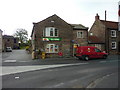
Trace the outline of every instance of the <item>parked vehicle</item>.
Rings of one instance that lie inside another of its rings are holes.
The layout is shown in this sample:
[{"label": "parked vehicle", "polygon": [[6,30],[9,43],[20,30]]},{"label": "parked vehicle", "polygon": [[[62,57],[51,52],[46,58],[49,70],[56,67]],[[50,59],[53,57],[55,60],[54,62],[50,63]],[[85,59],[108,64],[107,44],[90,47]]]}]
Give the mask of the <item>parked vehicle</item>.
[{"label": "parked vehicle", "polygon": [[103,52],[97,48],[92,46],[79,46],[78,48],[77,46],[76,53],[76,57],[80,59],[88,60],[94,58],[102,58],[106,59],[108,55],[107,53]]},{"label": "parked vehicle", "polygon": [[6,52],[12,52],[12,48],[10,47],[6,47]]}]

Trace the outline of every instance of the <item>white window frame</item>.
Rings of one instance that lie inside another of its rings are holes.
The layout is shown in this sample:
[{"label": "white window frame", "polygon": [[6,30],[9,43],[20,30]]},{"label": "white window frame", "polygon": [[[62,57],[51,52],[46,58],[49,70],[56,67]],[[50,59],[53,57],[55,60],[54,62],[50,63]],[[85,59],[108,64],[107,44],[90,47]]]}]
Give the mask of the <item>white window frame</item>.
[{"label": "white window frame", "polygon": [[[59,48],[57,44],[47,44],[45,48],[46,53],[58,53],[59,52]],[[52,51],[50,50],[51,46],[53,46],[53,50]],[[57,45],[57,51],[55,51],[56,47]],[[47,49],[48,49],[48,50],[47,51]]]},{"label": "white window frame", "polygon": [[111,37],[116,37],[116,30],[111,30]]},{"label": "white window frame", "polygon": [[[116,49],[116,42],[112,42],[111,44],[111,48],[114,49]],[[113,45],[114,43],[114,47]]]},{"label": "white window frame", "polygon": [[[84,38],[84,32],[82,31],[77,31],[77,38]],[[82,34],[81,35],[81,33],[82,33]]]},{"label": "white window frame", "polygon": [[[58,37],[58,30],[54,27],[46,27],[45,29],[45,33],[43,30],[43,36],[48,37]],[[55,35],[55,30],[57,30],[57,35]],[[54,35],[50,35],[51,30],[53,33],[52,34]],[[45,35],[44,36],[44,34],[45,34]]]}]

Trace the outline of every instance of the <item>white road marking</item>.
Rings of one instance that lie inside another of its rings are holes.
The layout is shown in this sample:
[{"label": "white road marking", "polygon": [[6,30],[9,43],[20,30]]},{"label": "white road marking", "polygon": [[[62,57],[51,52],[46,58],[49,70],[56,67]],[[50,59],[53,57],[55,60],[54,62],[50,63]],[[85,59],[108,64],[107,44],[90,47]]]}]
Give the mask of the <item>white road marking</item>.
[{"label": "white road marking", "polygon": [[52,86],[52,88],[56,88],[60,86],[64,85],[64,83],[59,83],[59,84]]},{"label": "white road marking", "polygon": [[14,60],[10,59],[12,60],[5,60],[2,62],[8,62],[6,63],[15,62],[31,62],[29,61],[24,61]]},{"label": "white road marking", "polygon": [[17,77],[16,75],[15,79],[19,79],[18,75]]},{"label": "white road marking", "polygon": [[108,61],[100,61],[100,63],[104,63]]},{"label": "white road marking", "polygon": [[5,60],[2,62],[16,62],[18,60]]},{"label": "white road marking", "polygon": [[16,61],[19,62],[31,62],[29,61]]}]

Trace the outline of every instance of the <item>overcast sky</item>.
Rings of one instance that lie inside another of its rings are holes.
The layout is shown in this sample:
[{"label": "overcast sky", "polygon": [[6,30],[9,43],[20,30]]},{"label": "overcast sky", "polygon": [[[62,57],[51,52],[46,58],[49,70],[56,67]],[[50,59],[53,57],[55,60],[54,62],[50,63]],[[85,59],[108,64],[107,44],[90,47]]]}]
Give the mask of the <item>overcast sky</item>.
[{"label": "overcast sky", "polygon": [[3,32],[3,34],[12,35],[14,34],[17,28],[22,28],[27,30],[29,34],[30,37],[33,26],[32,22],[37,22],[41,21],[54,14],[56,14],[64,20],[69,23],[74,24],[82,24],[85,26],[90,28],[93,23],[94,22],[96,13],[98,13],[100,17],[100,19],[104,20],[105,18],[105,10],[107,10],[107,20],[112,21],[118,21],[118,1],[120,1],[120,0],[0,0],[0,28]]}]

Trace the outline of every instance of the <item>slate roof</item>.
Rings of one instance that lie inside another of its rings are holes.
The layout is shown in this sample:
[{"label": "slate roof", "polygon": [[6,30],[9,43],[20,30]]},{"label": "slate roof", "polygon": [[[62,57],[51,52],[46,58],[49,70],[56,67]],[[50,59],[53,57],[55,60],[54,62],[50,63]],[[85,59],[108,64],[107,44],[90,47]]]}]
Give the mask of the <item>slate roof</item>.
[{"label": "slate roof", "polygon": [[3,35],[3,38],[15,38],[13,36],[7,35]]},{"label": "slate roof", "polygon": [[105,28],[114,29],[118,29],[118,22],[109,21],[101,20],[100,21],[107,27]]},{"label": "slate roof", "polygon": [[73,28],[74,30],[79,29],[84,30],[88,30],[88,27],[86,27],[81,24],[70,24]]}]

